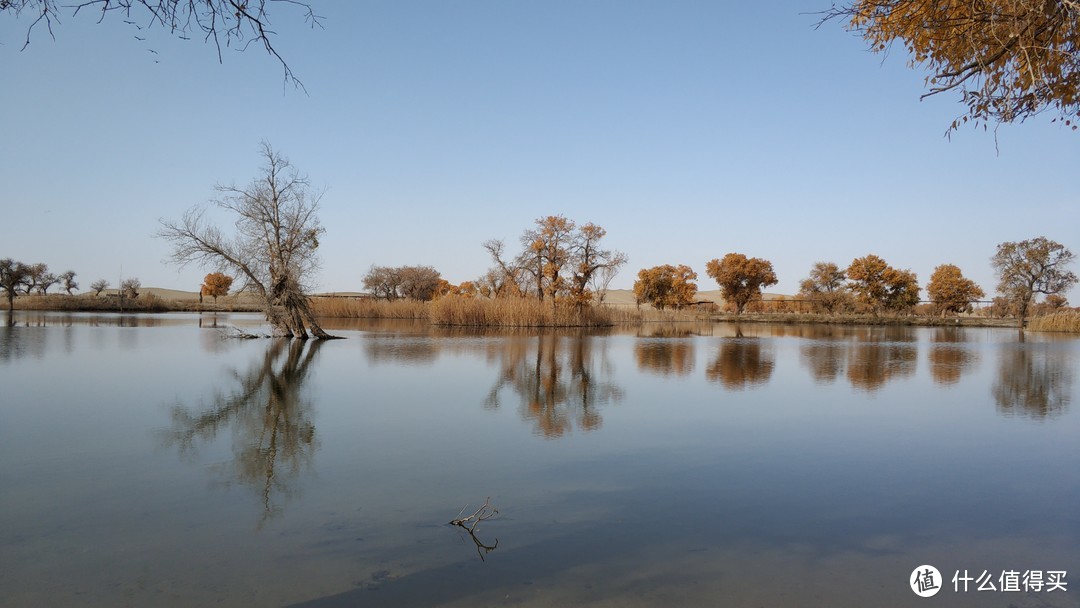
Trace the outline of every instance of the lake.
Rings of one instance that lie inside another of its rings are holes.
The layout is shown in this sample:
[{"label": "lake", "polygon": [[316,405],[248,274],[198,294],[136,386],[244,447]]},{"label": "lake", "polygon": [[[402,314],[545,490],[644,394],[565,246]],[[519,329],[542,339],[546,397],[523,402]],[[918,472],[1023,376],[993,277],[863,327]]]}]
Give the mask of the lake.
[{"label": "lake", "polygon": [[[1080,606],[1080,417],[1076,410],[1080,339],[1002,329],[722,324],[663,324],[598,331],[478,332],[385,321],[327,321],[324,327],[348,339],[320,343],[222,337],[229,326],[258,327],[257,316],[177,314],[142,316],[16,312],[0,340],[0,606],[833,606]],[[913,572],[923,564],[939,569],[938,596],[926,601],[912,591]],[[469,530],[446,523],[480,509],[487,501],[498,513]]]}]

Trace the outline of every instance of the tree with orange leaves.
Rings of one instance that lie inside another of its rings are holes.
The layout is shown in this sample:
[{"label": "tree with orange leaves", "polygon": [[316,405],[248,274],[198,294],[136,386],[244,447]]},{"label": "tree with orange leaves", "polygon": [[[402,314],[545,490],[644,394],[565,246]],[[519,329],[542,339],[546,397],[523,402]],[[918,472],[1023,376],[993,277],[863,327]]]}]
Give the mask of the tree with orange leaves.
[{"label": "tree with orange leaves", "polygon": [[749,301],[761,299],[763,287],[775,285],[778,281],[770,261],[759,258],[747,258],[744,254],[728,253],[722,260],[714,259],[707,263],[706,268],[707,274],[717,282],[721,289],[722,295],[725,300],[734,304],[736,308],[736,314],[741,314]]},{"label": "tree with orange leaves", "polygon": [[213,297],[215,305],[217,302],[217,298],[228,294],[234,279],[230,276],[220,272],[214,272],[206,275],[200,291],[200,295]]},{"label": "tree with orange leaves", "polygon": [[554,307],[559,299],[567,299],[579,307],[593,303],[627,260],[626,255],[618,251],[604,248],[602,240],[606,235],[606,229],[592,223],[580,225],[560,214],[538,218],[535,222],[535,227],[524,232],[520,240],[524,250],[512,261],[505,258],[505,246],[502,240],[490,240],[482,243],[496,264],[480,280],[479,291],[489,293],[496,297],[523,297],[531,295],[541,300],[547,299]]},{"label": "tree with orange leaves", "polygon": [[563,271],[570,261],[576,224],[562,215],[545,217],[537,219],[535,228],[527,231],[521,236],[521,242],[524,248],[522,265],[532,275],[537,295],[541,300],[548,298],[555,305],[556,295],[565,288],[566,280]]},{"label": "tree with orange leaves", "polygon": [[972,280],[964,277],[959,267],[951,264],[944,264],[936,267],[927,286],[927,292],[937,311],[944,315],[948,313],[970,312],[972,308],[971,302],[985,296],[985,292]]},{"label": "tree with orange leaves", "polygon": [[570,296],[578,307],[592,303],[594,294],[590,286],[595,280],[600,272],[606,271],[606,277],[613,277],[620,267],[626,263],[628,258],[623,252],[605,249],[601,245],[601,240],[606,234],[606,230],[592,223],[587,223],[579,228],[573,236],[571,250],[573,267],[571,275]]},{"label": "tree with orange leaves", "polygon": [[857,296],[860,302],[876,313],[883,309],[895,311],[902,311],[915,306],[919,300],[919,289],[916,274],[908,270],[899,270],[892,267],[878,256],[871,254],[854,260],[845,272],[849,281],[848,286]]},{"label": "tree with orange leaves", "polygon": [[689,266],[683,265],[675,266],[668,264],[640,270],[638,274],[638,280],[632,285],[637,304],[648,303],[661,310],[667,307],[679,308],[693,303],[698,287],[695,282],[697,275]]},{"label": "tree with orange leaves", "polygon": [[846,21],[847,28],[861,35],[874,52],[888,51],[896,41],[902,43],[910,55],[910,65],[928,68],[926,97],[957,90],[967,110],[949,125],[950,132],[967,122],[975,124],[1020,122],[1047,109],[1056,111],[1065,124],[1076,130],[1080,109],[1080,0],[983,0],[976,2],[953,0],[857,0],[840,4],[825,12],[825,20],[837,18]]}]

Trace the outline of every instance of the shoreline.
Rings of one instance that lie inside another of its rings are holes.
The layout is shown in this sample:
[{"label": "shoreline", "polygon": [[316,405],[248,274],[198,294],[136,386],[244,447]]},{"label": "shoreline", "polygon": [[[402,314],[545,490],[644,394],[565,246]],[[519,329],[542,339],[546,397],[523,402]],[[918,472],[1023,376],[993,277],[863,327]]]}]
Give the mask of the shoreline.
[{"label": "shoreline", "polygon": [[[764,323],[793,325],[800,324],[858,326],[962,327],[975,328],[1018,328],[1015,318],[995,318],[975,316],[954,316],[950,317],[905,315],[901,316],[859,314],[777,313],[704,313],[700,311],[677,311],[635,310],[630,314],[621,314],[607,326],[664,323]],[[90,313],[151,313],[155,314],[176,312],[193,313],[259,313],[261,308],[251,302],[238,301],[234,296],[218,304],[184,300],[167,299],[156,296],[141,296],[134,300],[125,300],[122,311],[115,298],[101,298],[94,296],[70,296],[57,294],[46,296],[20,296],[15,299],[15,311]],[[557,323],[549,324],[530,323],[519,325],[495,323],[480,324],[439,322],[420,316],[411,316],[417,321],[425,321],[433,326],[448,327],[475,327],[480,328],[503,327],[539,328],[550,327],[574,327],[579,325]],[[391,314],[347,315],[319,314],[319,318],[334,319],[359,318],[382,319],[402,319]],[[615,305],[604,307],[616,311],[625,307]]]}]

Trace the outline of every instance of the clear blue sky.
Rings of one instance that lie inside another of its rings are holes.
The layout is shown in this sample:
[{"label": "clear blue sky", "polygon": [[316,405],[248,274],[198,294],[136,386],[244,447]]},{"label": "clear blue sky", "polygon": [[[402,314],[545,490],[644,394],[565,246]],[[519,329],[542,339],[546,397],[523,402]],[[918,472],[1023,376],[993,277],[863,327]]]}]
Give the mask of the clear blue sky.
[{"label": "clear blue sky", "polygon": [[[166,264],[170,245],[153,237],[159,218],[179,218],[186,208],[210,200],[215,183],[245,184],[258,173],[257,143],[264,138],[324,188],[321,291],[357,291],[369,265],[431,264],[452,282],[476,278],[490,266],[480,242],[500,237],[516,248],[518,235],[540,216],[556,214],[606,227],[609,245],[627,253],[631,261],[612,286],[629,289],[639,268],[668,263],[692,265],[704,290],[717,287],[704,273],[705,262],[733,251],[772,260],[781,282],[770,291],[792,294],[817,259],[845,264],[869,252],[916,273],[924,287],[935,265],[954,262],[990,294],[996,284],[988,261],[998,243],[1044,235],[1080,252],[1080,135],[1041,117],[996,132],[960,131],[947,140],[943,131],[962,108],[954,95],[919,101],[924,77],[898,48],[888,57],[867,53],[863,42],[834,22],[815,30],[816,16],[829,2],[600,1],[314,2],[326,29],[310,29],[288,4],[272,6],[277,45],[309,93],[284,90],[280,65],[256,47],[242,53],[226,49],[221,65],[212,46],[126,25],[118,14],[98,25],[92,14],[66,19],[53,30],[35,29],[29,48],[20,51],[30,20],[0,14],[0,81],[6,103],[0,121],[0,256],[48,264],[53,271],[75,270],[84,289],[95,279],[138,276],[144,285],[195,290],[207,270]],[[1069,301],[1080,305],[1080,289],[1072,290]]]}]

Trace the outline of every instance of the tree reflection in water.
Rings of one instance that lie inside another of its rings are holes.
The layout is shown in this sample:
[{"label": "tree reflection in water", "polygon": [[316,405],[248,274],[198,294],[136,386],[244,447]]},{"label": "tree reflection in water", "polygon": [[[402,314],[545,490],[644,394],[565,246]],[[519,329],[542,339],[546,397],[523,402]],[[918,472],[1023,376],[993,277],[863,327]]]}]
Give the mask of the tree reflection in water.
[{"label": "tree reflection in water", "polygon": [[685,340],[655,339],[642,339],[635,342],[634,351],[638,369],[642,371],[655,373],[664,376],[686,376],[694,370],[694,351],[692,343]]},{"label": "tree reflection in water", "polygon": [[263,354],[243,374],[235,369],[232,375],[237,385],[231,391],[218,393],[212,405],[194,408],[178,405],[172,410],[172,426],[163,435],[164,445],[177,448],[182,455],[196,449],[198,443],[211,443],[224,428],[232,433],[234,460],[223,468],[229,478],[258,490],[262,498],[263,510],[260,525],[280,512],[282,502],[293,493],[291,486],[302,470],[309,467],[318,444],[315,439],[315,427],[311,421],[312,403],[303,397],[301,389],[310,372],[312,362],[323,341],[319,340],[302,341],[274,339]]},{"label": "tree reflection in water", "polygon": [[844,369],[849,345],[836,340],[826,340],[800,346],[801,361],[808,367],[815,382],[821,384],[828,384],[833,382],[840,376]]},{"label": "tree reflection in water", "polygon": [[14,315],[5,313],[9,322],[5,322],[0,331],[0,362],[4,363],[13,362],[23,358],[44,359],[47,350],[46,332],[29,329],[30,325],[20,326],[14,321]]},{"label": "tree reflection in water", "polygon": [[665,376],[687,376],[695,369],[695,349],[692,337],[696,336],[713,335],[715,324],[696,324],[690,325],[677,325],[655,324],[644,326],[637,330],[637,339],[634,344],[634,355],[639,370]]},{"label": "tree reflection in water", "polygon": [[915,334],[906,328],[866,328],[857,330],[856,337],[857,342],[852,345],[847,366],[847,377],[853,387],[870,392],[880,389],[891,379],[913,376],[917,371],[918,350],[915,344]]},{"label": "tree reflection in water", "polygon": [[948,385],[957,383],[964,372],[971,370],[979,358],[977,353],[964,341],[962,329],[954,327],[936,328],[931,339],[933,344],[929,356],[932,376],[935,382],[941,385]]},{"label": "tree reflection in water", "polygon": [[510,388],[520,400],[522,417],[535,424],[535,432],[547,438],[561,437],[575,425],[584,430],[594,430],[601,425],[599,406],[621,400],[624,392],[612,380],[613,370],[607,355],[607,341],[586,335],[543,334],[538,336],[509,338],[491,343],[489,357],[498,357],[500,365],[499,377],[485,401],[485,407],[499,408],[504,389]]},{"label": "tree reflection in water", "polygon": [[726,388],[734,390],[740,390],[767,383],[771,377],[775,367],[775,356],[771,348],[763,348],[760,339],[738,337],[723,340],[717,353],[716,359],[705,371],[708,381],[718,382]]},{"label": "tree reflection in water", "polygon": [[1073,380],[1073,370],[1067,353],[1054,347],[1052,343],[1033,344],[1022,341],[1001,350],[999,372],[992,391],[999,412],[1009,416],[1024,416],[1039,419],[1055,417],[1065,412],[1071,400]]}]

